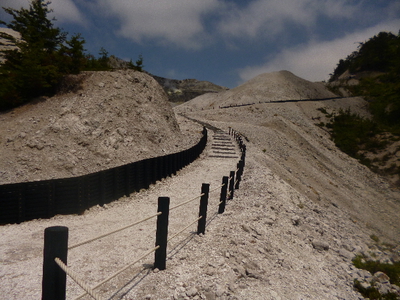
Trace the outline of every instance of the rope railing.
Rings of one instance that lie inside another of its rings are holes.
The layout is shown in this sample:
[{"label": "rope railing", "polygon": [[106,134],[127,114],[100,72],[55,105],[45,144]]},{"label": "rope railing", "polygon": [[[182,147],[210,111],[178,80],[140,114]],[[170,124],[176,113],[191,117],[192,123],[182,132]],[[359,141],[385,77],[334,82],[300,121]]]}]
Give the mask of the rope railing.
[{"label": "rope railing", "polygon": [[[239,162],[235,171],[231,171],[229,176],[224,176],[221,184],[210,190],[210,185],[203,182],[200,195],[171,207],[169,197],[159,197],[158,204],[157,213],[148,217],[112,231],[68,247],[68,228],[59,226],[46,228],[45,233],[45,244],[44,255],[42,300],[59,299],[65,299],[66,283],[66,275],[70,277],[86,292],[75,299],[78,300],[88,294],[96,300],[100,298],[94,290],[117,276],[138,262],[155,251],[154,269],[164,270],[166,268],[167,250],[167,244],[197,222],[197,234],[205,234],[205,228],[215,216],[224,212],[227,201],[232,199],[234,195],[234,190],[239,188],[239,184],[243,173],[245,152],[245,146],[237,133],[230,129],[235,138],[242,150],[242,157]],[[136,260],[117,271],[92,287],[80,279],[78,275],[62,262],[67,260],[67,251],[97,240],[129,228],[153,218],[157,216],[156,247],[150,250]],[[199,213],[198,217],[189,224],[185,226],[173,235],[168,237],[169,212],[198,199],[200,198]],[[209,194],[219,189],[221,189],[220,198],[218,204],[218,213],[212,214],[207,224],[207,212],[208,208]],[[49,230],[49,234],[50,238],[46,237],[46,230]],[[46,297],[43,296],[46,289],[49,290]],[[61,297],[64,292],[64,298]]]},{"label": "rope railing", "polygon": [[[109,281],[117,276],[135,264],[141,260],[157,250],[161,246],[157,246],[147,252],[139,258],[118,271],[114,273],[110,276],[105,279],[90,289],[92,289],[93,290],[99,287],[105,283]],[[87,294],[89,293],[85,290],[87,292],[81,295],[74,299],[76,300],[80,299]]]},{"label": "rope railing", "polygon": [[203,193],[189,200],[184,202],[172,207],[169,209],[170,211],[182,206],[187,204],[199,198],[205,194]]},{"label": "rope railing", "polygon": [[167,240],[169,242],[173,239],[179,235],[184,231],[197,222],[204,217],[202,216],[199,217],[191,223],[182,229]]},{"label": "rope railing", "polygon": [[215,191],[216,190],[217,190],[224,186],[226,184],[221,184],[223,185],[218,186],[215,188],[209,191],[210,193]]},{"label": "rope railing", "polygon": [[97,300],[101,300],[101,297],[95,293],[91,287],[82,280],[80,279],[78,275],[67,266],[60,260],[61,259],[57,257],[56,256],[55,261],[60,268],[72,279],[83,289],[87,292],[86,293],[82,295],[84,295],[88,294]]},{"label": "rope railing", "polygon": [[115,230],[102,235],[85,241],[78,243],[72,246],[68,247],[68,250],[70,250],[89,243],[102,238],[113,234],[121,231],[139,224],[155,217],[160,215],[161,213],[162,212],[158,212],[158,213],[148,217],[136,222],[131,224]]}]

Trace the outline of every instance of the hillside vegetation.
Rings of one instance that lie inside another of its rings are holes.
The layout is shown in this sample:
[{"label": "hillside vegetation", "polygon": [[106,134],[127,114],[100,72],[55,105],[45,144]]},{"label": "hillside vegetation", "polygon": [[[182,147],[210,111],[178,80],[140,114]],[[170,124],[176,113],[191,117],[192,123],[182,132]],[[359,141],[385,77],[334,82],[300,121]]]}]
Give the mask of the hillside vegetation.
[{"label": "hillside vegetation", "polygon": [[[84,48],[85,40],[79,33],[68,38],[68,33],[63,31],[54,24],[55,19],[49,19],[48,15],[53,11],[49,6],[52,3],[42,0],[33,0],[28,9],[22,9],[2,8],[14,19],[8,23],[0,20],[0,24],[9,28],[0,28],[0,111],[13,108],[28,102],[36,97],[54,95],[66,75],[79,73],[84,70],[91,70],[102,71],[111,69],[108,52],[104,48],[100,49],[99,58],[87,53]],[[140,55],[135,65],[131,62],[127,63],[127,67],[138,71],[142,70],[143,59]]]},{"label": "hillside vegetation", "polygon": [[342,111],[331,118],[331,123],[327,125],[332,130],[332,136],[337,146],[343,151],[356,158],[376,172],[392,177],[392,181],[399,185],[400,159],[396,156],[400,149],[400,36],[385,32],[381,32],[364,43],[360,43],[359,49],[351,54],[344,60],[340,60],[330,79],[330,87],[334,92],[345,91],[353,96],[363,96],[368,102],[368,109],[372,116],[369,120],[347,111]]}]

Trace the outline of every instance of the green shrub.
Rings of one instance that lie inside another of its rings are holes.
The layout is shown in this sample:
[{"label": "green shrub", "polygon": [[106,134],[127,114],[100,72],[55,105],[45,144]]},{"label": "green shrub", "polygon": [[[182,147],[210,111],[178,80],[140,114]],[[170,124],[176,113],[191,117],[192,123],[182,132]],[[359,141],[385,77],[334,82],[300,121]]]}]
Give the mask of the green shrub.
[{"label": "green shrub", "polygon": [[381,263],[378,261],[366,260],[361,256],[357,256],[353,261],[354,266],[360,269],[363,269],[368,271],[372,274],[376,273],[376,272],[380,271],[384,273],[389,276],[390,280],[391,283],[400,286],[400,262],[396,262],[392,264],[389,264]]},{"label": "green shrub", "polygon": [[344,111],[341,110],[338,115],[334,117],[331,125],[327,127],[332,129],[332,138],[336,145],[344,152],[354,157],[358,158],[358,150],[365,149],[369,150],[377,148],[381,146],[375,139],[375,137],[380,131],[376,123],[370,120],[363,118],[356,114],[351,113],[350,110]]}]

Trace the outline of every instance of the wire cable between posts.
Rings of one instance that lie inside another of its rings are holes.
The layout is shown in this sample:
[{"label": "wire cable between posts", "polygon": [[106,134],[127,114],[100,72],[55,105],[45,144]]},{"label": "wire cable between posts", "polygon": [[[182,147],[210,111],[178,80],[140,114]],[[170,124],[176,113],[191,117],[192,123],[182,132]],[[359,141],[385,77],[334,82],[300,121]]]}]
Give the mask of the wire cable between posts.
[{"label": "wire cable between posts", "polygon": [[100,296],[96,294],[90,286],[80,279],[76,273],[74,272],[67,266],[57,257],[56,256],[55,261],[60,268],[71,278],[83,289],[87,292],[84,295],[88,294],[97,300],[101,300]]},{"label": "wire cable between posts", "polygon": [[[160,248],[160,246],[156,246],[156,247],[150,250],[143,255],[135,261],[126,266],[113,274],[99,283],[95,286],[91,288],[93,290],[117,276],[124,271],[138,262],[142,259],[154,252],[158,249]],[[86,293],[85,293],[81,295],[74,299],[76,300],[80,299],[88,293],[87,291]]]},{"label": "wire cable between posts", "polygon": [[161,215],[161,212],[156,213],[158,214],[153,215],[141,220],[126,226],[113,231],[102,235],[85,241],[78,243],[67,248],[70,250],[83,245],[91,242],[96,240],[110,235],[115,233],[126,229],[133,226],[137,225],[141,223],[157,216]]}]

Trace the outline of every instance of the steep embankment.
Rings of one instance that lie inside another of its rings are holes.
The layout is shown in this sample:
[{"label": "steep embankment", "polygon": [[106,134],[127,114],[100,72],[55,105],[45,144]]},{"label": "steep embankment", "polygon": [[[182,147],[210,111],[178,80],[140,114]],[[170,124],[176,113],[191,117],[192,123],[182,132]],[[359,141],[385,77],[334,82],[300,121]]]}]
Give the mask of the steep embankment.
[{"label": "steep embankment", "polygon": [[8,112],[0,114],[0,184],[27,181],[67,177],[89,173],[150,157],[176,152],[187,147],[189,143],[195,143],[182,135],[166,95],[154,79],[143,73],[128,70],[112,72],[86,72],[80,75],[68,77],[58,96],[50,98],[43,98]]},{"label": "steep embankment", "polygon": [[[329,133],[315,125],[325,117],[318,109],[322,107],[330,111],[349,108],[354,111],[361,113],[366,102],[360,98],[351,98],[322,101],[306,101],[283,103],[273,102],[277,100],[290,99],[325,98],[333,95],[321,85],[306,81],[286,71],[261,75],[230,91],[216,95],[204,95],[177,107],[176,111],[198,119],[210,121],[213,125],[226,129],[230,126],[244,134],[257,150],[248,154],[268,170],[278,175],[303,195],[316,202],[334,206],[346,211],[353,218],[354,222],[360,222],[365,226],[375,229],[378,236],[400,241],[399,213],[400,207],[400,196],[398,192],[391,190],[388,183],[382,178],[340,151],[330,139]],[[218,109],[220,106],[251,103],[255,105]]]}]

